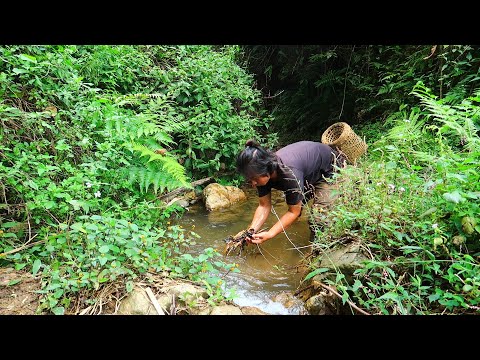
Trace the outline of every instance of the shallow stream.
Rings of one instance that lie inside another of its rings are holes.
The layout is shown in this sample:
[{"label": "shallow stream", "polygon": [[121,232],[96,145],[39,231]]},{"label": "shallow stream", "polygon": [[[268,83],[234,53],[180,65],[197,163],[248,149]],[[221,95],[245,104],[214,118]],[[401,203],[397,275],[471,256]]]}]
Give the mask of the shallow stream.
[{"label": "shallow stream", "polygon": [[[260,245],[248,245],[241,254],[237,251],[228,255],[228,262],[237,262],[240,273],[229,273],[225,279],[227,288],[235,288],[236,298],[232,301],[240,306],[254,306],[270,314],[299,314],[306,313],[300,301],[294,302],[279,301],[287,294],[293,294],[300,284],[303,276],[297,268],[300,260],[307,255],[310,243],[310,231],[308,227],[307,217],[305,213],[284,232]],[[224,239],[239,232],[249,226],[258,203],[258,198],[255,189],[246,189],[247,200],[226,209],[208,212],[201,201],[189,207],[178,223],[185,228],[190,228],[195,224],[194,231],[201,237],[192,249],[192,255],[197,255],[209,246],[223,254],[225,249]],[[272,195],[273,210],[264,226],[270,228],[277,220],[288,209],[281,191],[273,190]]]}]

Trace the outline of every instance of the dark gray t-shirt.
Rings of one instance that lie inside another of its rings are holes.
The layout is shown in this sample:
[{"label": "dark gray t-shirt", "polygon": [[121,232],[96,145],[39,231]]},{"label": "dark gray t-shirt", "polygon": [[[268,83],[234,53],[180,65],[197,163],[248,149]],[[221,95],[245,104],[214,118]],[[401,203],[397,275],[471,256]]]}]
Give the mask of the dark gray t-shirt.
[{"label": "dark gray t-shirt", "polygon": [[313,191],[312,186],[316,183],[332,176],[334,169],[332,163],[334,150],[329,146],[320,142],[306,141],[300,141],[286,146],[278,150],[276,154],[279,160],[279,168],[277,171],[278,177],[276,181],[270,180],[263,186],[257,186],[258,196],[261,197],[270,193],[272,188],[284,191],[287,204],[292,205],[297,204],[301,199],[304,204],[313,196]]}]

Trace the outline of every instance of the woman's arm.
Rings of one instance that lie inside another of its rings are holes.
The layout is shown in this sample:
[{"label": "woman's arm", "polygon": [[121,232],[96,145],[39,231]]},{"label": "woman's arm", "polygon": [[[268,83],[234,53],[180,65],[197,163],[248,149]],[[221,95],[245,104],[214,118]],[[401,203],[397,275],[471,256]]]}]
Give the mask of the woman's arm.
[{"label": "woman's arm", "polygon": [[272,227],[269,231],[259,233],[253,235],[253,240],[250,242],[254,243],[259,244],[270,239],[274,237],[287,228],[300,216],[302,205],[300,200],[296,205],[289,205],[288,210]]},{"label": "woman's arm", "polygon": [[259,198],[259,204],[255,212],[251,223],[248,229],[254,229],[254,231],[258,231],[266,221],[271,210],[271,193]]}]

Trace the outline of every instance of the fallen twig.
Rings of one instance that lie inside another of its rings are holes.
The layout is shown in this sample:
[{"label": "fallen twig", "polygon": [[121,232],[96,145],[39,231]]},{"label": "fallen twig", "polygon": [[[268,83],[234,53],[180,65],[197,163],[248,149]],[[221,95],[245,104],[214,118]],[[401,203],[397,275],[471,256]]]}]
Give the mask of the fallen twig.
[{"label": "fallen twig", "polygon": [[313,284],[311,284],[301,289],[296,290],[294,294],[296,296],[300,294],[300,293],[309,289],[313,287]]},{"label": "fallen twig", "polygon": [[145,289],[149,298],[156,310],[159,316],[160,315],[165,315],[164,311],[163,310],[157,300],[150,287],[148,287]]},{"label": "fallen twig", "polygon": [[84,315],[89,311],[91,310],[92,306],[89,306],[83,310],[78,314],[80,315]]},{"label": "fallen twig", "polygon": [[193,182],[190,184],[192,188],[183,187],[173,190],[167,193],[160,196],[159,199],[160,200],[168,203],[178,195],[188,191],[188,190],[192,190],[197,186],[203,185],[212,182],[216,180],[212,177],[208,177]]},{"label": "fallen twig", "polygon": [[[41,243],[45,242],[45,240],[41,240],[33,243],[23,245],[20,247],[0,254],[0,257],[15,253],[22,250],[36,245]],[[35,234],[30,240],[31,240],[37,236],[39,234]]]},{"label": "fallen twig", "polygon": [[[330,291],[342,299],[342,296],[332,288],[327,285],[323,283],[318,281],[319,284],[326,289]],[[355,309],[361,313],[365,315],[372,315],[367,312],[361,309],[354,304],[354,303],[347,299],[347,302]]]}]

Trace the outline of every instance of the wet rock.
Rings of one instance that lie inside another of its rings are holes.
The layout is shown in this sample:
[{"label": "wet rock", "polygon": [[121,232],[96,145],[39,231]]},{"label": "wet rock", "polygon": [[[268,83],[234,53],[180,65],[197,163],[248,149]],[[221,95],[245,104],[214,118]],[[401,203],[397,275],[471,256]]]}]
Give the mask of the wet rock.
[{"label": "wet rock", "polygon": [[269,315],[269,314],[256,307],[250,306],[244,306],[240,308],[243,315]]},{"label": "wet rock", "polygon": [[302,313],[303,308],[304,310],[303,301],[295,297],[293,293],[285,291],[284,291],[272,297],[272,301],[280,303],[286,308],[292,310],[296,308],[298,313]]},{"label": "wet rock", "polygon": [[188,207],[190,204],[190,202],[184,199],[180,199],[176,201],[175,200],[174,204],[184,208]]},{"label": "wet rock", "polygon": [[181,197],[186,201],[187,201],[191,204],[193,204],[200,200],[202,196],[201,192],[198,193],[194,190],[191,191],[186,193]]},{"label": "wet rock", "polygon": [[228,207],[235,203],[246,200],[246,196],[242,189],[232,186],[224,186],[217,183],[212,183],[205,187],[203,191],[203,198],[205,206],[208,211],[212,211]]},{"label": "wet rock", "polygon": [[306,309],[310,315],[331,315],[336,314],[335,308],[335,304],[332,302],[332,298],[328,295],[323,294],[325,293],[320,293],[313,296],[308,299],[305,304]]}]

